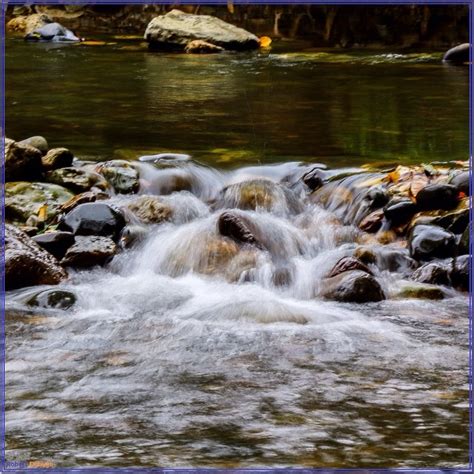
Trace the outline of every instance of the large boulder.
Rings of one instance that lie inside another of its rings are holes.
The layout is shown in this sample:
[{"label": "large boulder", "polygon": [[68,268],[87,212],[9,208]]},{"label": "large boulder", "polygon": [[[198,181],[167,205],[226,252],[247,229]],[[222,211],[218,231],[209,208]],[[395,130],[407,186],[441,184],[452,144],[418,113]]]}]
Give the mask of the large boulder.
[{"label": "large boulder", "polygon": [[412,230],[409,239],[409,246],[410,254],[414,259],[422,261],[428,261],[437,258],[446,258],[454,256],[456,251],[456,240],[454,234],[438,226],[424,225],[416,225]]},{"label": "large boulder", "polygon": [[116,254],[118,247],[111,238],[100,236],[76,236],[74,245],[70,246],[61,262],[62,265],[78,268],[87,268],[99,265],[104,265]]},{"label": "large boulder", "polygon": [[187,45],[192,41],[197,40],[201,40],[228,50],[250,50],[259,48],[259,41],[258,37],[244,30],[215,17],[204,15],[200,15],[188,14],[178,10],[173,10],[168,13],[154,18],[147,26],[144,37],[151,49],[178,50],[184,50]]},{"label": "large boulder", "polygon": [[110,237],[115,239],[119,237],[120,232],[125,225],[125,221],[123,216],[119,211],[104,203],[96,203],[89,203],[81,204],[76,207],[66,215],[64,217],[59,224],[58,229],[71,232],[76,235],[93,235]]},{"label": "large boulder", "polygon": [[6,138],[5,141],[5,160],[4,164],[5,172],[5,181],[30,181],[40,179],[42,172],[42,161],[41,163],[42,153],[38,149],[31,146],[32,145],[18,143],[13,140]]},{"label": "large boulder", "polygon": [[385,295],[378,281],[371,275],[363,271],[357,270],[351,270],[339,274],[333,277],[323,279],[322,284],[322,290],[320,294],[324,298],[341,302],[352,302],[356,303],[377,302],[385,299]]},{"label": "large boulder", "polygon": [[5,228],[5,286],[6,290],[10,290],[18,288],[36,285],[44,285],[57,284],[67,278],[67,274],[54,257],[50,254],[38,246],[28,235],[12,225],[6,223]]},{"label": "large boulder", "polygon": [[443,62],[454,64],[461,64],[469,62],[470,43],[465,43],[460,45],[459,45],[450,49],[444,54],[443,58]]},{"label": "large boulder", "polygon": [[73,198],[73,194],[68,190],[56,184],[19,181],[21,182],[10,182],[5,184],[5,215],[7,220],[16,222],[25,223],[30,216],[37,216],[42,208],[46,210],[44,220],[47,222],[52,220],[60,211],[63,204]]}]

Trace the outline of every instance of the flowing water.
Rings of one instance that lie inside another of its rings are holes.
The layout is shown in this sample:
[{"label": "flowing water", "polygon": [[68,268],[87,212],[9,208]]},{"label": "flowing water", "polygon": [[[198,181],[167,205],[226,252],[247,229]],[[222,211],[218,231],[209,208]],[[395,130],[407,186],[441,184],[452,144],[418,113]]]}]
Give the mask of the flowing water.
[{"label": "flowing water", "polygon": [[[445,301],[396,299],[396,293],[410,272],[403,264],[389,270],[381,262],[371,267],[390,299],[379,303],[352,305],[320,299],[322,279],[336,261],[367,241],[345,217],[348,207],[316,205],[294,181],[304,167],[300,162],[320,160],[336,166],[359,166],[366,161],[420,162],[428,158],[467,159],[467,72],[463,69],[444,68],[432,60],[370,56],[341,57],[339,62],[328,62],[324,56],[285,53],[208,57],[164,56],[113,49],[43,48],[12,42],[7,49],[7,134],[15,138],[42,133],[55,145],[69,146],[79,157],[93,159],[169,151],[189,153],[202,162],[184,161],[163,167],[140,163],[141,194],[161,194],[174,213],[171,222],[149,226],[146,240],[119,255],[105,268],[72,272],[70,281],[60,287],[76,293],[77,303],[69,310],[28,308],[25,303],[38,288],[11,292],[7,298],[6,426],[7,460],[50,460],[58,466],[254,467],[259,466],[350,467],[456,467],[468,464],[468,296],[448,289]],[[235,208],[236,213],[253,221],[257,232],[265,237],[265,248],[238,246],[218,235],[217,220],[223,209]],[[247,210],[239,200],[241,188],[254,179],[273,182],[262,204]],[[175,174],[189,176],[190,189],[169,194],[165,188]],[[114,196],[111,203],[123,207],[132,197]]]}]

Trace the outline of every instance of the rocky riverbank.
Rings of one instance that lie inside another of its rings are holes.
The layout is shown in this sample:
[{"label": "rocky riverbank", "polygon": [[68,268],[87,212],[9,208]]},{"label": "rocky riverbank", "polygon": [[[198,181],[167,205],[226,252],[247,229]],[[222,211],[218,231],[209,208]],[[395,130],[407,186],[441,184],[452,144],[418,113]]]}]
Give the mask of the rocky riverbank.
[{"label": "rocky riverbank", "polygon": [[[314,276],[312,297],[359,303],[395,298],[446,298],[458,291],[467,292],[469,284],[469,174],[467,162],[440,162],[411,167],[401,166],[390,169],[361,168],[346,170],[332,170],[321,164],[288,163],[284,165],[246,168],[227,175],[192,162],[186,155],[163,154],[134,161],[115,160],[101,163],[82,161],[66,148],[50,148],[43,137],[33,137],[19,142],[7,139],[5,148],[6,288],[10,290],[37,285],[52,285],[67,281],[69,273],[107,265],[119,254],[139,250],[163,225],[181,226],[211,214],[212,218],[201,230],[182,236],[169,251],[165,267],[168,275],[177,276],[190,271],[242,284],[258,279],[261,269],[267,267],[274,288],[290,288],[299,275],[293,259],[313,257],[307,247],[309,241],[330,239],[335,248],[346,250],[334,261],[328,256],[325,270]],[[58,292],[69,301],[71,294]],[[387,278],[398,282],[387,286]],[[59,304],[53,293],[52,302]]]}]

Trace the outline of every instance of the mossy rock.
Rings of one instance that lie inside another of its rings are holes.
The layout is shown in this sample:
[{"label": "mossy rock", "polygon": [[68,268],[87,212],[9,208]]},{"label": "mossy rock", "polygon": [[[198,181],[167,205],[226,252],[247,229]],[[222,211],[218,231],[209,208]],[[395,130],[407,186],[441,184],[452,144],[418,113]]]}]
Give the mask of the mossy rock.
[{"label": "mossy rock", "polygon": [[405,286],[398,292],[397,297],[401,299],[408,298],[419,299],[440,300],[445,298],[445,292],[440,288],[434,285],[424,284],[414,284]]}]

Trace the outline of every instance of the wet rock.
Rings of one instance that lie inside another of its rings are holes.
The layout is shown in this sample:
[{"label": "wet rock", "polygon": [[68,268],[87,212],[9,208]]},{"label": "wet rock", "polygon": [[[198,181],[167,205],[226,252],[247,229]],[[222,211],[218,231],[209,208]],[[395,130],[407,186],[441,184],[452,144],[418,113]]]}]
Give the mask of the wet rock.
[{"label": "wet rock", "polygon": [[291,267],[287,265],[283,265],[276,268],[275,269],[272,276],[272,282],[274,286],[279,287],[286,287],[290,285],[293,279],[293,272]]},{"label": "wet rock", "polygon": [[279,184],[269,180],[261,179],[255,179],[241,182],[227,186],[222,191],[216,203],[216,207],[225,208],[236,208],[244,210],[262,210],[271,211],[284,214],[288,212],[295,213],[300,210],[300,204],[295,195],[288,189]]},{"label": "wet rock", "polygon": [[19,31],[29,33],[48,24],[52,22],[52,20],[49,16],[44,13],[35,13],[37,14],[25,15],[21,15],[10,20],[7,25],[7,29],[11,31]]},{"label": "wet rock", "polygon": [[255,245],[260,248],[263,247],[254,234],[254,226],[249,220],[244,217],[231,212],[224,212],[219,217],[217,223],[218,232],[222,235],[230,238],[238,243]]},{"label": "wet rock", "polygon": [[39,150],[44,155],[48,152],[49,148],[47,141],[44,137],[40,136],[34,136],[28,138],[24,140],[19,141],[18,144],[22,146],[25,145],[33,147]]},{"label": "wet rock", "polygon": [[440,288],[434,285],[414,283],[415,284],[403,286],[396,296],[398,298],[410,298],[419,299],[440,300],[445,298],[445,292]]},{"label": "wet rock", "polygon": [[60,211],[64,213],[68,213],[69,212],[76,207],[81,204],[94,202],[100,198],[109,198],[106,195],[102,196],[99,194],[92,191],[88,191],[83,193],[82,193],[72,197],[71,199],[66,202],[60,207]]},{"label": "wet rock", "polygon": [[37,149],[27,144],[21,144],[5,137],[5,160],[4,164],[5,174],[5,181],[33,181],[41,178],[42,174],[41,152]]},{"label": "wet rock", "polygon": [[468,196],[470,195],[470,173],[466,171],[467,172],[462,172],[458,174],[452,178],[449,184],[455,186],[458,192],[461,192]]},{"label": "wet rock", "polygon": [[188,43],[185,48],[185,52],[189,54],[210,54],[219,53],[225,50],[221,47],[202,40],[195,40]]},{"label": "wet rock", "polygon": [[242,29],[225,22],[215,17],[204,15],[198,15],[188,14],[178,10],[173,10],[168,13],[154,18],[147,26],[144,37],[152,49],[184,50],[185,46],[191,41],[196,40],[202,40],[229,50],[244,50],[257,49],[259,46],[259,39],[254,35]]},{"label": "wet rock", "polygon": [[73,194],[68,190],[60,186],[54,184],[31,182],[11,182],[5,184],[5,214],[7,220],[25,223],[31,216],[37,217],[41,208],[46,209],[45,218],[45,222],[51,221],[60,211],[61,206],[72,198]]},{"label": "wet rock", "polygon": [[424,261],[428,261],[437,258],[447,258],[453,256],[456,251],[456,240],[454,236],[451,232],[447,231],[442,228],[437,226],[418,225],[413,228],[409,238],[409,245],[410,255],[417,260]]},{"label": "wet rock", "polygon": [[35,285],[48,285],[57,284],[67,278],[67,274],[64,269],[60,267],[56,259],[50,254],[41,248],[26,234],[12,225],[6,223],[5,228],[5,286],[6,290],[10,290]]},{"label": "wet rock", "polygon": [[469,223],[470,215],[469,208],[464,208],[466,209],[457,210],[453,212],[450,212],[441,216],[433,218],[432,223],[433,225],[437,225],[456,234],[463,233]]},{"label": "wet rock", "polygon": [[49,289],[40,292],[32,296],[26,303],[30,306],[52,309],[62,309],[64,310],[73,307],[76,302],[76,296],[72,292],[64,290]]},{"label": "wet rock", "polygon": [[384,219],[384,212],[381,208],[364,217],[359,224],[359,228],[365,232],[372,233],[376,233],[381,229]]},{"label": "wet rock", "polygon": [[470,239],[471,231],[470,225],[468,225],[461,236],[458,246],[458,254],[462,255],[465,254],[469,254]]},{"label": "wet rock", "polygon": [[188,191],[193,191],[193,178],[187,170],[179,169],[163,169],[158,176],[155,176],[151,182],[141,181],[141,191],[148,194],[163,195],[168,195],[175,192]]},{"label": "wet rock", "polygon": [[228,265],[239,252],[239,248],[236,243],[228,239],[216,238],[206,240],[205,249],[199,262],[193,266],[193,270],[206,274],[220,274]]},{"label": "wet rock", "polygon": [[144,195],[134,199],[133,201],[128,204],[127,209],[133,213],[142,223],[149,224],[158,224],[170,220],[173,214],[172,209],[158,197],[149,195]]},{"label": "wet rock", "polygon": [[126,225],[122,230],[120,237],[120,246],[123,248],[130,248],[136,245],[145,240],[149,233],[148,229],[144,227],[137,225]]},{"label": "wet rock", "polygon": [[451,280],[454,287],[462,291],[469,291],[469,278],[470,268],[472,268],[472,263],[470,255],[463,255],[456,258],[455,264],[453,269],[451,273]]},{"label": "wet rock", "polygon": [[52,232],[48,232],[34,236],[33,239],[37,244],[52,255],[59,260],[63,258],[68,248],[73,244],[75,239],[73,234],[69,232],[54,231]]},{"label": "wet rock", "polygon": [[303,175],[302,180],[307,187],[312,191],[316,190],[323,186],[327,175],[320,167],[316,167],[307,172]]},{"label": "wet rock", "polygon": [[412,276],[411,279],[417,282],[438,285],[450,285],[451,282],[450,277],[450,268],[446,265],[439,263],[432,262],[423,265],[416,270],[415,271]]},{"label": "wet rock", "polygon": [[86,268],[103,265],[109,261],[117,252],[117,246],[111,238],[100,236],[76,236],[74,245],[69,248],[60,263],[64,266],[69,266],[77,268]]},{"label": "wet rock", "polygon": [[46,171],[57,170],[55,169],[70,167],[72,164],[74,157],[72,153],[66,148],[55,148],[47,151],[46,155],[42,157],[42,163],[43,167]]},{"label": "wet rock", "polygon": [[329,273],[327,277],[329,278],[334,277],[342,273],[349,271],[355,270],[359,270],[367,273],[373,275],[372,271],[367,266],[355,257],[345,257],[341,258],[334,266],[332,270]]},{"label": "wet rock", "polygon": [[55,22],[53,22],[37,28],[30,32],[25,35],[25,40],[30,41],[53,42],[78,42],[81,40],[76,36],[69,30],[60,24]]},{"label": "wet rock", "polygon": [[354,253],[354,257],[359,260],[363,263],[367,265],[368,264],[375,264],[377,260],[377,257],[374,251],[369,248],[365,247],[359,247],[355,249]]},{"label": "wet rock", "polygon": [[450,49],[444,54],[443,58],[443,62],[454,64],[461,64],[469,62],[469,57],[470,45],[468,42],[463,44],[459,45]]},{"label": "wet rock", "polygon": [[383,246],[376,249],[376,266],[382,271],[396,272],[403,274],[411,274],[418,265],[414,259],[410,257],[408,249],[403,249],[387,247]]},{"label": "wet rock", "polygon": [[123,160],[114,160],[98,165],[96,171],[102,175],[113,187],[117,193],[125,194],[136,193],[139,187],[139,175],[137,170],[129,163]]},{"label": "wet rock", "polygon": [[104,178],[99,174],[80,168],[70,167],[66,167],[47,172],[45,177],[46,181],[63,186],[75,192],[79,193],[87,191],[93,187],[97,187],[104,190],[107,189],[108,185]]},{"label": "wet rock", "polygon": [[81,204],[65,215],[59,224],[58,229],[71,232],[75,235],[93,235],[110,237],[115,239],[119,236],[120,232],[125,225],[125,221],[123,216],[119,211],[104,203],[99,203],[89,203]]},{"label": "wet rock", "polygon": [[412,217],[417,213],[417,207],[415,203],[408,199],[392,199],[387,205],[384,209],[384,214],[387,220],[391,223],[392,227],[396,227],[408,223]]},{"label": "wet rock", "polygon": [[354,270],[345,272],[333,277],[324,279],[322,282],[323,289],[321,293],[322,297],[328,299],[341,302],[352,302],[356,303],[377,302],[385,299],[385,295],[380,285],[373,276],[365,272],[358,270]]},{"label": "wet rock", "polygon": [[457,188],[455,186],[448,184],[432,184],[425,187],[420,191],[418,193],[416,197],[416,202],[419,210],[429,211],[438,209],[447,210],[453,209],[457,207],[459,201]]},{"label": "wet rock", "polygon": [[368,190],[367,194],[365,199],[370,203],[370,209],[377,209],[381,208],[386,205],[389,201],[389,196],[387,190],[380,186],[376,186]]}]

